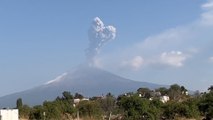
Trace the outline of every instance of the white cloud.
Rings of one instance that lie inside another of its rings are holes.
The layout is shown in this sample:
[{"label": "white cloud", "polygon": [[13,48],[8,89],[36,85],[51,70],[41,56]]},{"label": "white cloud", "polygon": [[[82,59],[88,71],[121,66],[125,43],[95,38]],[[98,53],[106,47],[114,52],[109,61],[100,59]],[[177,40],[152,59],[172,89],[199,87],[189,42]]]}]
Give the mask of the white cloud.
[{"label": "white cloud", "polygon": [[122,62],[122,66],[129,67],[134,70],[137,70],[141,68],[144,63],[144,59],[140,56],[135,56],[133,59],[125,61]]},{"label": "white cloud", "polygon": [[172,66],[177,67],[182,67],[183,66],[183,62],[186,60],[186,57],[182,52],[178,51],[173,51],[169,52],[165,52],[161,54],[160,59],[161,63]]},{"label": "white cloud", "polygon": [[208,2],[202,5],[202,8],[205,9],[212,9],[213,7],[213,0],[209,0]]},{"label": "white cloud", "polygon": [[[150,36],[143,41],[139,44],[137,45],[141,48],[146,49],[166,48],[165,49],[172,46],[170,45],[174,46],[172,47],[177,46],[182,43],[185,38],[189,32],[189,29],[185,27],[175,27],[177,28],[173,28],[165,31],[157,35],[151,36]],[[153,47],[150,47],[151,46]]]},{"label": "white cloud", "polygon": [[[213,73],[212,66],[209,66],[206,62],[208,58],[213,64],[213,56],[209,58],[207,56],[211,54],[211,50],[213,49],[213,18],[211,17],[213,14],[213,9],[211,9],[213,2],[209,0],[209,2],[201,6],[205,9],[201,16],[190,24],[179,26],[163,31],[158,34],[150,36],[136,43],[128,48],[124,48],[121,50],[113,53],[113,55],[105,56],[105,58],[110,58],[106,60],[104,59],[103,63],[109,65],[104,67],[105,69],[118,73],[130,78],[137,80],[146,80],[152,82],[166,82],[169,84],[181,82],[190,86],[192,81],[196,82],[193,86],[194,88],[199,87],[203,84],[203,80],[209,81]],[[117,65],[121,64],[121,62],[124,67],[129,69],[119,69]],[[199,72],[201,71],[209,71],[207,72]],[[171,51],[175,49],[177,51]],[[164,66],[167,69],[163,69]]]},{"label": "white cloud", "polygon": [[[201,6],[204,10],[204,11],[201,16],[201,17],[194,21],[190,24],[179,26],[172,28],[166,30],[158,34],[150,36],[136,43],[131,47],[123,50],[116,53],[114,53],[113,59],[106,61],[102,61],[110,65],[110,61],[113,68],[116,63],[114,62],[120,63],[131,66],[136,69],[140,68],[141,64],[137,65],[133,65],[132,58],[132,60],[128,60],[133,56],[143,56],[143,66],[144,64],[148,67],[153,65],[154,64],[161,64],[163,63],[172,66],[180,67],[184,65],[183,62],[187,61],[187,59],[189,55],[191,59],[192,58],[196,59],[196,57],[204,55],[210,50],[211,50],[213,42],[212,38],[213,26],[210,25],[212,24],[213,25],[213,18],[206,16],[213,16],[213,0],[209,0],[207,3]],[[181,55],[178,51],[169,52],[167,52],[172,50],[177,50],[181,51]],[[112,54],[107,57],[111,58]],[[161,53],[166,52],[163,54]]]},{"label": "white cloud", "polygon": [[207,3],[202,5],[202,7],[205,11],[206,10],[202,15],[201,13],[201,24],[204,25],[208,25],[206,26],[213,25],[213,0],[209,0]]}]

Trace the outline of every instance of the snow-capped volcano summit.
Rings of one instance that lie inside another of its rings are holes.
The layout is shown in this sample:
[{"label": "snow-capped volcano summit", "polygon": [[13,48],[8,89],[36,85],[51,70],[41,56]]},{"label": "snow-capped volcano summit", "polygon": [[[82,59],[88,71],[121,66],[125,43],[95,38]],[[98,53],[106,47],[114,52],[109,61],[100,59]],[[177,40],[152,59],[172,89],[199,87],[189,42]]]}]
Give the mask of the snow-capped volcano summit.
[{"label": "snow-capped volcano summit", "polygon": [[156,88],[160,87],[161,85],[154,84],[145,82],[140,82],[127,79],[119,76],[98,68],[86,66],[80,66],[70,71],[72,72],[67,72],[46,83],[38,87],[21,92],[5,96],[0,98],[0,103],[1,103],[0,107],[11,106],[15,106],[15,105],[17,98],[22,98],[24,103],[27,104],[32,105],[41,104],[43,101],[48,100],[53,100],[58,96],[60,96],[63,91],[70,91],[73,95],[77,92],[87,97],[98,96],[110,92],[115,95],[118,95],[126,92],[135,91],[139,88],[141,87]]},{"label": "snow-capped volcano summit", "polygon": [[58,82],[64,78],[68,73],[66,72],[61,75],[52,80],[49,81],[44,84],[48,85],[49,84]]}]

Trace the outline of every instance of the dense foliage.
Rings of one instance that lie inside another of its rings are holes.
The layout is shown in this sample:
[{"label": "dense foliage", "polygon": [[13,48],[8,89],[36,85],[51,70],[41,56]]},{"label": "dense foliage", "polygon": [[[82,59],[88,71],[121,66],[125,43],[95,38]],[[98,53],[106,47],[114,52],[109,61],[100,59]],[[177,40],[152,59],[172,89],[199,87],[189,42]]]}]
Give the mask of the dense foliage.
[{"label": "dense foliage", "polygon": [[[62,97],[58,97],[52,101],[44,101],[42,105],[39,105],[31,107],[27,105],[23,104],[22,99],[18,98],[16,103],[19,110],[20,117],[32,120],[43,119],[50,120],[48,119],[60,120],[75,119],[80,118],[84,120],[147,120],[164,120],[187,119],[204,119],[209,120],[213,119],[213,86],[208,87],[208,92],[204,93],[195,92],[195,95],[188,95],[186,90],[184,86],[180,86],[175,84],[167,88],[162,87],[155,90],[151,90],[147,88],[139,88],[136,92],[128,93],[118,96],[117,98],[110,93],[105,96],[95,96],[89,99],[85,99],[83,95],[75,92],[74,97],[70,92],[66,91],[62,92]],[[170,100],[166,102],[161,101],[162,96],[169,96]]]}]

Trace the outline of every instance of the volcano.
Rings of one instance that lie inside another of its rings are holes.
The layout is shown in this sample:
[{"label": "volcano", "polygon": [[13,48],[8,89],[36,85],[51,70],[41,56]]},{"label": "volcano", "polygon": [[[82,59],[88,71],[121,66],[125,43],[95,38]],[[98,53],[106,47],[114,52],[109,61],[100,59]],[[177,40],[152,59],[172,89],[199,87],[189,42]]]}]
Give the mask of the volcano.
[{"label": "volcano", "polygon": [[31,106],[34,105],[42,104],[45,100],[54,100],[56,97],[61,95],[63,91],[70,91],[71,93],[72,94],[79,93],[87,97],[97,96],[104,95],[110,92],[115,95],[124,94],[122,93],[135,91],[139,88],[142,87],[146,87],[152,89],[153,89],[164,86],[164,85],[153,84],[153,83],[135,81],[128,79],[122,77],[101,69],[93,67],[85,66],[80,66],[75,69],[69,72],[64,73],[60,76],[53,80],[49,81],[46,83],[42,85],[25,91],[12,94],[1,97],[0,98],[0,107],[15,107],[16,101],[18,98],[22,98],[24,104],[27,104]]}]

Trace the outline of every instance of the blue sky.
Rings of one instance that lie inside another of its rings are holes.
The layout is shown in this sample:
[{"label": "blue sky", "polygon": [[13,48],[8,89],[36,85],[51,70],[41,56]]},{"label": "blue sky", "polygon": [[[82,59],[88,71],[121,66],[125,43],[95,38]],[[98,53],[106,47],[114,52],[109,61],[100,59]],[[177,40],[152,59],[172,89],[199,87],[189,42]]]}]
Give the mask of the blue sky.
[{"label": "blue sky", "polygon": [[128,0],[124,1],[120,0],[115,1],[111,0],[105,1],[96,0],[86,1],[81,0],[65,1],[50,0],[42,1],[34,0],[9,1],[0,1],[0,77],[1,81],[0,96],[28,89],[43,84],[52,79],[86,61],[85,50],[88,46],[88,30],[94,17],[98,17],[107,25],[113,25],[116,29],[116,39],[108,43],[102,48],[100,53],[96,58],[97,63],[96,66],[107,70],[117,74],[134,80],[151,82],[162,84],[170,84],[177,83],[183,85],[192,90],[206,90],[209,86],[213,84],[213,55],[211,51],[213,47],[213,0],[182,0],[146,1],[138,0],[132,1]]}]

